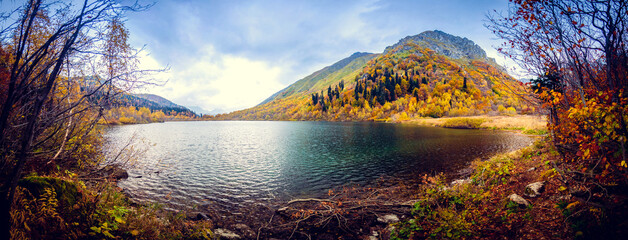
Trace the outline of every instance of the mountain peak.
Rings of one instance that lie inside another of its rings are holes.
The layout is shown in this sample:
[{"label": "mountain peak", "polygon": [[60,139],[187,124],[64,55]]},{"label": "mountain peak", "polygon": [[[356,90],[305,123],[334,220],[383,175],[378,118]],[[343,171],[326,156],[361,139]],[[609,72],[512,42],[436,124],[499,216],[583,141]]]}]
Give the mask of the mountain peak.
[{"label": "mountain peak", "polygon": [[387,47],[383,53],[387,53],[394,50],[399,51],[404,51],[408,47],[402,47],[401,49],[397,49],[398,46],[402,46],[412,42],[426,48],[428,48],[448,57],[456,59],[466,58],[471,59],[487,59],[485,51],[479,46],[469,39],[452,35],[439,30],[435,30],[433,31],[426,31],[417,35],[412,36],[408,36],[400,40],[399,42],[392,46]]}]

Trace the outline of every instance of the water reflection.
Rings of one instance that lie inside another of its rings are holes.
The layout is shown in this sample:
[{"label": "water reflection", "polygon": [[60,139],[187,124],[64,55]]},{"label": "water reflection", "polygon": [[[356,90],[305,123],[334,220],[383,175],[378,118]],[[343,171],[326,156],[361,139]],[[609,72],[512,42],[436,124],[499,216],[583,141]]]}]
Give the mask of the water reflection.
[{"label": "water reflection", "polygon": [[368,123],[292,122],[170,122],[166,123],[110,127],[107,135],[111,149],[119,148],[134,132],[152,145],[138,164],[128,171],[132,177],[119,183],[121,187],[127,189],[139,200],[155,200],[185,207],[213,202],[228,207],[250,203],[257,200],[312,196],[324,193],[329,189],[349,183],[368,184],[382,176],[400,176],[410,178],[424,172],[450,171],[462,168],[471,160],[522,147],[533,142],[530,138],[510,133],[489,131],[442,129],[399,124]]}]

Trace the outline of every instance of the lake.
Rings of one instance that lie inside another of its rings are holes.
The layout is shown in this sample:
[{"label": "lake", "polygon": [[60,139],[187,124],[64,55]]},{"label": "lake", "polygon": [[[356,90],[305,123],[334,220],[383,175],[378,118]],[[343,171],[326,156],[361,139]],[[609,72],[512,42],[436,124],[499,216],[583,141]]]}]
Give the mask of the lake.
[{"label": "lake", "polygon": [[117,183],[135,199],[142,201],[158,201],[176,208],[184,208],[210,204],[233,208],[261,201],[319,196],[334,188],[349,184],[369,185],[382,177],[389,176],[410,179],[426,173],[459,171],[476,158],[486,158],[497,153],[511,151],[531,144],[534,140],[524,135],[501,131],[449,129],[400,124],[364,122],[283,122],[261,121],[212,121],[208,122],[171,122],[135,125],[113,126],[105,131],[110,156],[134,138],[133,149],[140,152],[138,159],[128,169],[130,177]]}]

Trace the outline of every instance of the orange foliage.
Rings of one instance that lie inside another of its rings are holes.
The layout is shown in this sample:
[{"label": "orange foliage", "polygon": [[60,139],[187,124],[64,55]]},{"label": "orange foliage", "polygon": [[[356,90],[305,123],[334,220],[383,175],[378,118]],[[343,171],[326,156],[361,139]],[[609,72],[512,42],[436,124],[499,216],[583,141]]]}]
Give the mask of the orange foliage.
[{"label": "orange foliage", "polygon": [[133,106],[127,107],[119,107],[111,109],[105,112],[103,118],[99,123],[102,124],[133,124],[146,123],[170,121],[176,121],[193,120],[197,117],[191,113],[187,112],[179,112],[173,111],[166,113],[160,110],[156,111],[152,111],[146,107],[142,107],[138,108]]}]

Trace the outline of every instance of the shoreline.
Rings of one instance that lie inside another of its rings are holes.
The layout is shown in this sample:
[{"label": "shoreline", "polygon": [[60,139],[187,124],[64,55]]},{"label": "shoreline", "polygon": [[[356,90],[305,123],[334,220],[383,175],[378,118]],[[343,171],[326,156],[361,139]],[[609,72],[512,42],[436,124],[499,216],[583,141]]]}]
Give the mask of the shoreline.
[{"label": "shoreline", "polygon": [[[449,117],[433,118],[425,117],[413,118],[405,120],[375,119],[360,121],[340,121],[318,120],[302,120],[306,122],[377,122],[397,124],[409,124],[422,126],[452,128],[475,129],[495,130],[516,131],[524,132],[527,131],[535,132],[527,135],[544,135],[545,133],[538,134],[545,131],[547,123],[545,115],[518,115],[479,115],[469,116]],[[127,123],[129,124],[118,123],[100,124],[104,126],[118,126],[173,122],[226,121],[224,122],[235,121],[270,121],[287,122],[302,121],[300,120],[257,120],[235,119],[223,119],[219,120],[211,119],[179,119],[177,120],[168,120],[155,122],[141,123]],[[479,125],[474,127],[451,127],[445,126],[446,121],[467,120],[465,119],[478,120],[482,121]]]},{"label": "shoreline", "polygon": [[[479,120],[479,125],[468,129],[478,129],[499,130],[518,131],[525,132],[526,130],[533,131],[542,131],[546,130],[547,121],[545,116],[541,115],[520,115],[506,116],[498,115],[494,116],[488,115],[480,115],[478,116],[450,117],[436,118],[424,118],[412,119],[398,122],[398,123],[413,124],[422,126],[441,127],[449,128],[444,125],[449,121],[463,120],[467,119],[474,120]],[[451,128],[457,128],[455,127],[448,127]]]},{"label": "shoreline", "polygon": [[[283,238],[291,237],[286,234],[297,227],[290,229],[280,226],[294,224],[291,218],[303,212],[307,212],[321,207],[321,203],[332,201],[337,205],[341,202],[348,204],[367,200],[375,196],[385,198],[381,192],[386,192],[385,200],[376,200],[370,208],[376,208],[385,215],[389,204],[395,205],[394,214],[399,220],[407,220],[411,215],[413,204],[404,204],[410,201],[417,202],[409,195],[418,195],[427,178],[440,177],[449,187],[452,183],[466,181],[475,172],[474,165],[477,160],[473,160],[460,169],[429,174],[417,174],[416,179],[404,180],[394,176],[382,177],[375,181],[375,183],[364,186],[348,184],[330,189],[330,196],[313,196],[317,198],[297,199],[277,199],[267,203],[259,202],[240,209],[221,209],[209,204],[192,209],[174,209],[168,210],[175,214],[185,214],[187,219],[198,221],[209,220],[215,228],[224,233],[235,234],[246,239],[255,239],[260,232],[264,232],[267,237],[271,236]],[[358,236],[366,236],[374,232],[381,234],[390,232],[385,221],[379,221],[377,216],[373,216],[368,213],[360,213],[361,223],[352,223],[353,227],[366,226],[373,226],[370,232],[359,232]],[[434,127],[443,127],[437,124],[427,124],[420,119],[406,122],[392,123],[397,124],[413,124]],[[507,153],[498,153],[480,161],[487,161],[496,156],[520,151],[530,146],[526,146],[519,149],[513,150]],[[491,119],[504,119],[508,117],[496,116]],[[168,203],[153,202],[167,207]],[[278,225],[270,225],[274,217],[275,224],[282,223]],[[439,119],[443,121],[456,118]],[[512,131],[514,129],[495,129]],[[321,230],[314,227],[314,232]],[[488,116],[478,116],[475,118],[482,118]],[[342,233],[341,228],[336,234]],[[394,202],[389,198],[395,197]],[[128,196],[131,201],[133,196]],[[278,214],[282,216],[280,221]],[[151,204],[144,202],[140,204]],[[357,219],[346,219],[352,221]]]}]

